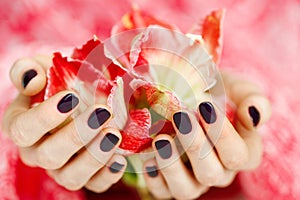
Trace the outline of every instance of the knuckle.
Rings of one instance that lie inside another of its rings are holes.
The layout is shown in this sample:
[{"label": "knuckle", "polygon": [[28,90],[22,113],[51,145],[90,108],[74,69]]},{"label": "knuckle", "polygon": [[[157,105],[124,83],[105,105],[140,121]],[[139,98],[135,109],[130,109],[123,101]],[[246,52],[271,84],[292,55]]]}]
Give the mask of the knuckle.
[{"label": "knuckle", "polygon": [[185,199],[183,200],[190,199],[194,199],[200,196],[200,195],[199,191],[193,191],[186,189],[184,190],[180,190],[173,192],[172,196],[175,197],[177,198],[175,199]]},{"label": "knuckle", "polygon": [[76,179],[71,176],[65,175],[59,175],[56,177],[56,181],[62,186],[69,190],[74,191],[81,189],[83,187],[80,181]]},{"label": "knuckle", "polygon": [[9,133],[12,140],[19,146],[23,147],[27,147],[33,144],[32,143],[30,140],[30,137],[27,137],[24,130],[24,125],[21,120],[20,117],[16,117],[13,123],[10,125],[9,129]]},{"label": "knuckle", "polygon": [[68,137],[69,137],[71,142],[76,146],[82,146],[84,145],[83,142],[80,137],[76,129],[73,125],[74,124],[72,124],[69,131],[68,132]]},{"label": "knuckle", "polygon": [[101,193],[107,191],[111,185],[108,184],[100,186],[96,186],[95,184],[87,184],[85,187],[89,190],[95,193]]},{"label": "knuckle", "polygon": [[20,158],[23,163],[28,166],[35,167],[36,166],[35,163],[31,158],[31,157],[26,154],[24,154],[20,152]]},{"label": "knuckle", "polygon": [[40,146],[37,150],[37,162],[39,166],[44,168],[47,169],[57,169],[61,167],[61,163],[59,161],[52,153],[50,149],[44,146]]},{"label": "knuckle", "polygon": [[155,198],[156,199],[171,199],[172,197],[169,193],[164,191],[158,190],[156,191],[150,191],[150,192]]},{"label": "knuckle", "polygon": [[196,176],[196,178],[202,185],[209,186],[213,186],[217,184],[222,176],[222,172],[220,171],[218,171],[214,170],[216,171],[211,171],[208,173],[206,173],[200,176]]},{"label": "knuckle", "polygon": [[224,160],[222,161],[226,168],[234,170],[238,170],[239,169],[244,167],[242,166],[245,166],[248,160],[247,156],[246,155],[241,153],[241,154],[234,155],[230,156]]}]

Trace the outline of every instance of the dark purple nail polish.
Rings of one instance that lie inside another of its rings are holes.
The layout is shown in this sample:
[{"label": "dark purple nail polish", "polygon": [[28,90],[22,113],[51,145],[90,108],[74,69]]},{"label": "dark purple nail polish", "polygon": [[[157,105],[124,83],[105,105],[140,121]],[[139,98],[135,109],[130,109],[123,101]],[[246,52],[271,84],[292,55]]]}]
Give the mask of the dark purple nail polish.
[{"label": "dark purple nail polish", "polygon": [[155,146],[158,151],[159,154],[161,158],[166,159],[170,158],[172,154],[172,150],[170,142],[167,140],[159,140],[155,142]]},{"label": "dark purple nail polish", "polygon": [[99,128],[102,125],[109,119],[111,115],[109,111],[103,108],[99,108],[95,110],[90,116],[88,120],[88,124],[90,128],[95,129]]},{"label": "dark purple nail polish", "polygon": [[153,178],[157,176],[158,176],[158,171],[156,167],[157,166],[152,166],[150,167],[146,167],[146,171],[148,175],[148,176]]},{"label": "dark purple nail polish", "polygon": [[37,74],[38,73],[34,70],[33,69],[26,71],[23,76],[22,79],[22,84],[23,88],[27,88],[26,87],[29,83]]},{"label": "dark purple nail polish", "polygon": [[57,109],[62,113],[66,113],[70,111],[78,105],[79,101],[79,100],[74,94],[70,93],[66,95],[59,101],[59,102],[57,106]]},{"label": "dark purple nail polish", "polygon": [[121,170],[124,166],[124,165],[117,162],[115,162],[110,166],[109,170],[113,173],[118,173],[120,170],[121,172]]},{"label": "dark purple nail polish", "polygon": [[250,106],[248,110],[249,114],[250,115],[252,119],[253,125],[255,127],[257,126],[260,120],[260,114],[258,110],[257,111],[256,107],[252,106]]},{"label": "dark purple nail polish", "polygon": [[217,118],[215,110],[213,105],[209,102],[204,102],[200,104],[199,107],[200,114],[201,114],[204,120],[207,124],[211,124],[215,122]]},{"label": "dark purple nail polish", "polygon": [[182,112],[178,112],[173,115],[173,119],[177,129],[178,129],[180,133],[185,134],[183,135],[190,133],[192,129],[192,127],[190,119],[187,113]]},{"label": "dark purple nail polish", "polygon": [[113,149],[116,144],[118,143],[119,139],[117,136],[111,133],[109,133],[105,135],[100,144],[100,149],[104,152],[108,152]]}]

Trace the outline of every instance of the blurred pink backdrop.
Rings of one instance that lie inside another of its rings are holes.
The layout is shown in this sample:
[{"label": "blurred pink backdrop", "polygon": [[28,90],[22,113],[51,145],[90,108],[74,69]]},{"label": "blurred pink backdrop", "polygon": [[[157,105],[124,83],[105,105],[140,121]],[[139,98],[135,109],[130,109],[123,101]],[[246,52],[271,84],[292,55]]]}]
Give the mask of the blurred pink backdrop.
[{"label": "blurred pink backdrop", "polygon": [[[104,0],[100,1],[92,0],[83,1],[79,0],[51,1],[46,0],[32,1],[18,1],[0,0],[0,36],[1,40],[0,53],[0,89],[1,97],[0,101],[1,117],[3,113],[3,109],[16,93],[9,80],[8,73],[13,61],[21,57],[33,55],[37,53],[50,53],[56,50],[62,50],[66,47],[79,46],[95,34],[102,40],[109,36],[111,27],[120,19],[122,15],[130,10],[132,3],[136,4],[143,10],[157,18],[176,25],[184,31],[188,31],[190,27],[211,11],[218,8],[227,8],[224,26],[224,48],[220,68],[237,73],[246,78],[255,81],[262,87],[272,103],[273,115],[269,123],[261,129],[265,147],[263,162],[259,168],[252,172],[243,172],[239,177],[241,186],[245,194],[251,199],[268,199],[276,197],[280,199],[295,199],[300,196],[300,167],[298,163],[300,152],[300,131],[300,97],[299,93],[300,77],[299,55],[300,49],[300,0],[225,0],[221,1],[215,0],[208,1],[204,0],[193,1],[175,0],[154,1],[156,0],[114,1]],[[0,149],[0,158],[9,160],[11,154],[16,155],[15,150],[7,151],[8,146],[2,145]],[[9,164],[0,164],[0,174],[9,174]],[[4,188],[6,182],[0,179],[0,188]]]}]

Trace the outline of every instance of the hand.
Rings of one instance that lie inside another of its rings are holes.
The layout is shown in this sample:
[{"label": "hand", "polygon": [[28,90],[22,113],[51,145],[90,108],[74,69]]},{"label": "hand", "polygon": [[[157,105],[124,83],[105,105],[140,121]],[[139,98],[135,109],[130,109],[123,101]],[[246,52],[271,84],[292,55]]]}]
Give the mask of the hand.
[{"label": "hand", "polygon": [[[144,176],[148,187],[150,191],[156,198],[163,199],[173,198],[180,199],[193,199],[198,197],[208,191],[210,186],[221,187],[225,187],[232,183],[237,173],[242,170],[247,170],[254,169],[259,165],[262,155],[262,142],[257,130],[257,127],[263,124],[269,119],[271,111],[270,105],[267,99],[262,94],[259,88],[252,83],[238,79],[227,74],[223,74],[222,76],[227,94],[236,106],[237,121],[234,127],[215,104],[209,101],[204,101],[200,103],[198,112],[196,116],[192,113],[183,110],[176,112],[173,116],[173,125],[180,144],[188,159],[192,168],[192,172],[186,167],[184,162],[181,158],[182,151],[178,148],[174,139],[168,135],[160,135],[155,138],[153,142],[153,149],[157,150],[155,158],[147,161],[143,166],[146,172]],[[221,123],[221,129],[218,129]]]},{"label": "hand", "polygon": [[46,83],[46,71],[52,64],[51,57],[37,56],[33,58],[26,58],[18,60],[13,66],[10,73],[11,79],[15,86],[19,89],[20,93],[13,103],[9,107],[4,116],[3,125],[4,133],[13,140],[15,144],[19,146],[20,157],[25,164],[33,167],[38,166],[47,170],[48,174],[55,179],[57,183],[71,190],[77,190],[85,186],[87,188],[95,192],[102,192],[106,190],[121,178],[126,167],[127,163],[124,156],[113,154],[121,141],[121,136],[118,130],[110,128],[103,128],[111,120],[111,112],[105,105],[95,105],[88,108],[73,119],[72,116],[80,104],[80,100],[74,92],[68,91],[62,91],[35,107],[30,108],[30,97],[36,94],[42,90]]}]

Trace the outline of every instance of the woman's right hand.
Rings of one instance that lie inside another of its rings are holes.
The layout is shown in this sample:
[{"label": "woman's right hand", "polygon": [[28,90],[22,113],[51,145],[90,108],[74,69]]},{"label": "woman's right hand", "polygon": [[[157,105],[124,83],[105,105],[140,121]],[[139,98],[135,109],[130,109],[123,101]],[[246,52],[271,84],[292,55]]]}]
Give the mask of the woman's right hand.
[{"label": "woman's right hand", "polygon": [[62,91],[33,108],[30,107],[30,97],[40,92],[44,87],[46,83],[46,71],[52,64],[51,58],[46,56],[38,56],[31,58],[24,58],[15,62],[10,73],[11,80],[21,93],[18,96],[10,105],[4,114],[3,123],[3,132],[19,147],[20,157],[25,164],[33,167],[37,166],[46,169],[49,175],[59,184],[71,190],[77,190],[84,187],[95,192],[102,192],[107,190],[110,186],[118,181],[122,176],[127,164],[126,159],[122,156],[113,153],[121,142],[121,135],[118,130],[110,128],[104,128],[111,119],[111,113],[108,107],[104,105],[95,105],[88,107],[85,111],[75,118],[71,117],[80,104],[80,99],[74,92],[68,91]]}]

